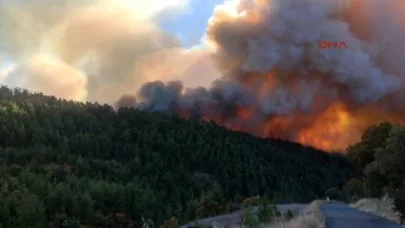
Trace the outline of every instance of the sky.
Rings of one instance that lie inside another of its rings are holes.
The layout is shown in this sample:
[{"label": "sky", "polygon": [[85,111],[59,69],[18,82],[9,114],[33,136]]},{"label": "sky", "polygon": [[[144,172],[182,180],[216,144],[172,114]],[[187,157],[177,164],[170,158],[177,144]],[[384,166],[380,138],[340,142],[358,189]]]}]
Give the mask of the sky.
[{"label": "sky", "polygon": [[[225,0],[66,0],[64,5],[56,4],[54,0],[0,0],[0,47],[7,47],[4,53],[0,53],[0,83],[13,87],[18,87],[75,100],[83,100],[103,102],[111,104],[124,94],[137,94],[140,87],[146,82],[159,80],[163,81],[180,80],[186,87],[209,86],[219,75],[211,60],[211,53],[201,40],[204,36],[208,21],[212,16],[216,6],[222,4]],[[52,79],[53,86],[47,86]],[[114,89],[114,85],[120,87]],[[58,94],[63,91],[63,95]],[[110,93],[105,91],[115,91]]]},{"label": "sky", "polygon": [[183,43],[182,44],[186,47],[190,47],[199,43],[201,38],[204,34],[206,25],[208,20],[212,15],[215,6],[224,2],[224,0],[192,0],[189,5],[187,10],[182,13],[177,15],[174,17],[162,17],[158,23],[161,25],[161,28],[173,34],[176,34]]},{"label": "sky", "polygon": [[[171,12],[171,14],[160,16],[157,18],[157,22],[160,28],[170,34],[177,36],[184,48],[189,48],[201,44],[201,40],[204,35],[208,19],[212,16],[215,6],[224,2],[224,0],[171,0],[175,5],[177,1],[180,6],[184,2],[188,2],[187,6],[183,9],[179,11]],[[2,53],[1,50],[5,46],[0,44],[0,79],[12,68],[8,67],[13,64],[5,57],[7,53]],[[150,4],[155,4],[160,2],[162,0],[150,0]]]}]

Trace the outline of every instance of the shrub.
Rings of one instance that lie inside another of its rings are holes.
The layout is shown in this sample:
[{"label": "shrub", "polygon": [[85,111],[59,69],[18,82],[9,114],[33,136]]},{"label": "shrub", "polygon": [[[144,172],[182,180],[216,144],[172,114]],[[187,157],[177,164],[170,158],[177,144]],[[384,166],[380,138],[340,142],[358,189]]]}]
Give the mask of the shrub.
[{"label": "shrub", "polygon": [[256,217],[253,212],[252,207],[250,207],[246,209],[243,220],[243,225],[247,227],[248,228],[257,228],[259,227],[259,223],[256,218]]},{"label": "shrub", "polygon": [[285,219],[287,220],[291,220],[294,216],[293,212],[290,210],[289,209],[285,215]]}]

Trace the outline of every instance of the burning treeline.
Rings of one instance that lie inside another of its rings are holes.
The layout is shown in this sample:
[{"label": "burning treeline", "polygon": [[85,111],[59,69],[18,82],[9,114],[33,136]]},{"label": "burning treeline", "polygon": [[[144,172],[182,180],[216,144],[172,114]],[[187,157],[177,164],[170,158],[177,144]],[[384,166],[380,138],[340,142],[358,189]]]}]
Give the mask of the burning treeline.
[{"label": "burning treeline", "polygon": [[[215,59],[224,77],[216,82],[208,89],[202,88],[183,90],[180,82],[163,83],[157,82],[148,83],[141,88],[136,106],[141,109],[154,110],[171,110],[186,116],[197,115],[205,119],[214,121],[233,129],[247,131],[260,136],[269,136],[297,141],[325,149],[342,149],[359,139],[362,132],[368,125],[385,120],[399,122],[405,119],[402,115],[404,111],[404,99],[399,95],[405,75],[404,68],[398,62],[405,61],[404,50],[388,49],[381,35],[385,29],[391,28],[394,33],[390,40],[398,45],[405,40],[404,27],[396,16],[401,14],[395,10],[394,1],[363,1],[355,5],[331,0],[295,1],[238,1],[217,9],[208,25],[207,38],[215,48]],[[318,49],[317,44],[318,39],[344,40],[350,48],[341,50],[326,50]]]},{"label": "burning treeline", "polygon": [[[247,131],[260,136],[287,139],[328,150],[341,149],[358,140],[363,130],[369,125],[382,121],[405,122],[405,98],[402,94],[405,76],[405,21],[403,17],[405,11],[398,0],[281,0],[237,0],[226,2],[216,8],[207,25],[205,39],[208,47],[198,49],[197,61],[177,61],[170,69],[163,81],[150,81],[143,84],[137,93],[133,96],[136,81],[132,79],[137,63],[123,69],[118,68],[125,57],[131,57],[130,53],[121,56],[120,52],[111,52],[116,58],[111,60],[109,68],[102,64],[103,49],[95,49],[100,77],[92,80],[87,69],[80,69],[86,81],[85,88],[88,97],[97,98],[96,91],[114,96],[118,93],[126,93],[114,105],[119,106],[131,106],[144,110],[157,110],[175,112],[185,117],[195,116],[208,120],[212,120],[231,129]],[[144,51],[149,56],[136,61],[142,63],[142,78],[145,73],[163,75],[168,69],[156,72],[157,64],[150,60],[160,63],[163,55],[166,62],[175,50],[175,58],[187,60],[196,49],[187,51],[174,49],[170,46],[162,49]],[[220,75],[209,87],[186,88],[181,81],[168,79],[187,79],[189,74],[207,77],[214,72]],[[317,40],[338,40],[347,43],[348,49],[318,49]],[[58,55],[63,63],[74,66],[74,62],[89,53],[90,48],[85,52],[82,46],[75,55]],[[202,64],[200,60],[210,58],[215,63],[215,71],[207,72],[208,65],[202,68],[195,67]],[[59,43],[59,50],[70,52],[69,43]],[[117,76],[112,78],[114,71],[106,72],[111,76],[105,76],[105,70],[117,70]],[[178,67],[185,68],[177,75],[172,69]],[[110,78],[102,86],[99,80]]]},{"label": "burning treeline", "polygon": [[[396,55],[399,59],[391,57],[389,61],[397,62],[401,60],[401,52],[393,53],[389,50],[380,50],[373,53],[372,48],[365,47],[368,42],[379,47],[378,38],[361,29],[373,23],[371,16],[372,10],[379,5],[371,5],[348,5],[338,5],[338,1],[264,1],[253,3],[248,1],[240,2],[232,7],[218,8],[208,26],[207,37],[216,47],[216,60],[224,78],[214,83],[210,89],[196,89],[183,91],[179,83],[170,83],[166,85],[159,83],[149,83],[140,90],[138,107],[145,109],[170,109],[188,115],[197,115],[235,129],[248,131],[258,135],[285,138],[327,149],[343,148],[359,138],[362,130],[370,124],[383,120],[401,121],[401,107],[394,107],[402,99],[395,96],[400,88],[404,74],[403,69],[389,68],[388,63],[378,62],[382,55]],[[316,44],[318,38],[343,40],[349,44],[351,50],[318,50]],[[404,31],[398,26],[398,41],[405,40]],[[361,17],[365,18],[360,28],[356,26]],[[377,20],[387,16],[382,13]],[[386,10],[392,13],[393,9]]]}]

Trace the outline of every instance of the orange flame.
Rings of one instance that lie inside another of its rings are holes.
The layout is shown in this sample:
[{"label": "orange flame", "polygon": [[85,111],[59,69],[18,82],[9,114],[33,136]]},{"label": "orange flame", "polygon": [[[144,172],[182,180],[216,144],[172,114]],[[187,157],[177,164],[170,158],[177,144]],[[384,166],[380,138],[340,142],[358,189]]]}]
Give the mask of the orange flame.
[{"label": "orange flame", "polygon": [[352,138],[348,133],[350,130],[351,121],[351,117],[348,111],[344,105],[340,103],[338,103],[329,107],[325,112],[318,116],[312,126],[298,133],[298,142],[308,145],[312,145],[318,148],[330,151],[330,150],[343,149],[348,145],[352,143],[358,139],[356,138]]},{"label": "orange flame", "polygon": [[[343,96],[339,97],[339,101],[331,101],[321,96],[315,97],[313,104],[314,110],[322,110],[316,113],[308,113],[298,110],[294,110],[290,113],[283,113],[279,115],[263,117],[259,122],[250,124],[250,121],[257,121],[255,117],[257,110],[252,107],[237,107],[234,116],[204,116],[204,120],[212,120],[233,130],[243,130],[262,137],[270,137],[295,141],[305,145],[312,146],[326,151],[343,150],[348,146],[360,140],[362,134],[366,128],[373,124],[377,124],[384,121],[389,121],[393,123],[405,123],[404,111],[399,111],[390,104],[386,105],[388,98],[375,104],[352,104],[344,95],[347,89],[330,81],[318,72],[311,72],[304,80],[320,79],[326,85],[339,91]],[[293,93],[299,91],[294,95],[299,96],[300,84],[299,80],[303,78],[299,75],[288,75],[284,77],[276,69],[272,69],[267,74],[248,72],[238,79],[241,84],[254,92],[256,100],[260,101],[268,97],[268,93],[285,86]],[[350,29],[359,39],[367,41],[373,38],[371,2],[365,0],[345,0],[343,15],[335,15],[346,21],[350,21]],[[259,14],[255,14],[251,12],[240,13],[236,11],[230,11],[229,15],[236,17],[246,17],[249,25],[254,26],[262,19]],[[221,66],[225,71],[241,64],[237,59],[226,60]],[[392,5],[401,11],[405,11],[405,5],[398,2]],[[269,4],[264,0],[254,0],[258,4]],[[405,12],[400,19],[400,23],[405,23]],[[391,110],[385,110],[381,107],[391,106]],[[221,16],[221,20],[230,19]],[[397,110],[397,114],[392,110]]]}]

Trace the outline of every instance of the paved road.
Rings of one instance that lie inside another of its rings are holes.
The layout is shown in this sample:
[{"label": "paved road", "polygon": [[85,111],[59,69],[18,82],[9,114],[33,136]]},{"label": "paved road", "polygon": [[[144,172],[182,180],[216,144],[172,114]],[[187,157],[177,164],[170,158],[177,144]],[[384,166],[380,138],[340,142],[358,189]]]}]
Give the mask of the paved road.
[{"label": "paved road", "polygon": [[391,221],[381,217],[373,215],[369,213],[363,212],[353,208],[351,208],[346,205],[342,203],[331,203],[329,204],[324,204],[321,208],[324,215],[326,219],[326,228],[401,228],[401,226]]},{"label": "paved road", "polygon": [[[242,218],[244,214],[244,210],[239,210],[232,213],[203,219],[197,221],[200,227],[207,228],[207,227],[211,227],[215,223],[214,222],[220,226],[229,227],[235,227],[239,226],[242,222]],[[289,210],[294,211],[292,212],[297,212],[304,208],[307,205],[303,204],[281,204],[277,205],[278,212],[279,211],[284,214],[285,213]],[[189,224],[182,225],[181,228],[185,228],[192,227],[193,223]],[[256,212],[258,208],[257,207],[253,207],[253,212]]]}]

